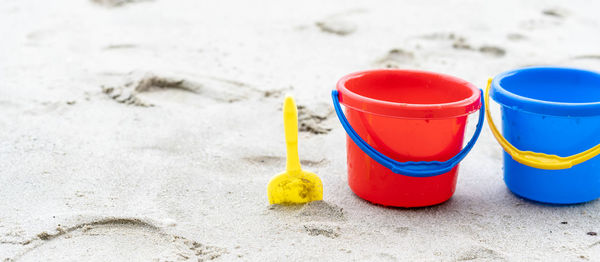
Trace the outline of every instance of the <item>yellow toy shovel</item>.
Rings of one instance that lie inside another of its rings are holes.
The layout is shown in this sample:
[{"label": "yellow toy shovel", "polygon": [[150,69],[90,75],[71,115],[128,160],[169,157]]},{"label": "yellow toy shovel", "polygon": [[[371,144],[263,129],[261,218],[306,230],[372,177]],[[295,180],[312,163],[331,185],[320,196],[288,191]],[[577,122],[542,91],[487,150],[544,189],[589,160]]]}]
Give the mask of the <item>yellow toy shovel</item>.
[{"label": "yellow toy shovel", "polygon": [[287,151],[287,158],[286,171],[275,176],[271,179],[268,185],[268,196],[270,204],[299,204],[313,201],[322,200],[323,194],[323,188],[321,179],[316,174],[302,170],[298,155],[298,122],[297,109],[294,100],[291,96],[286,96],[283,107],[284,123],[285,135]]}]

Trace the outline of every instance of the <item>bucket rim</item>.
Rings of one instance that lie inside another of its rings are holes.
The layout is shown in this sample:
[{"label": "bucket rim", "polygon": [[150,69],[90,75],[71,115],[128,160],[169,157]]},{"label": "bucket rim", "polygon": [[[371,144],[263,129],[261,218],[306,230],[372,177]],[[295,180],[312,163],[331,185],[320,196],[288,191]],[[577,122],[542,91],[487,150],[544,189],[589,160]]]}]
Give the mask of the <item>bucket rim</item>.
[{"label": "bucket rim", "polygon": [[519,68],[503,72],[494,77],[491,84],[490,96],[498,103],[505,107],[513,109],[542,115],[563,116],[595,116],[600,115],[600,101],[594,102],[559,102],[543,100],[519,95],[509,91],[502,87],[500,83],[503,79],[523,72],[532,71],[565,71],[580,74],[597,75],[600,79],[600,73],[594,71],[570,67],[550,66],[532,66]]},{"label": "bucket rim", "polygon": [[[420,70],[398,69],[373,69],[354,72],[344,76],[337,82],[336,87],[339,93],[339,101],[345,106],[359,111],[388,117],[403,118],[426,119],[434,119],[453,118],[468,115],[478,110],[481,106],[480,97],[481,93],[479,89],[471,83],[457,77],[434,72]],[[404,103],[380,100],[368,97],[349,90],[345,85],[349,80],[361,77],[367,74],[375,74],[378,73],[397,73],[411,75],[420,75],[435,78],[441,78],[445,81],[452,82],[463,86],[471,91],[471,95],[461,100],[443,103],[427,104]]]}]

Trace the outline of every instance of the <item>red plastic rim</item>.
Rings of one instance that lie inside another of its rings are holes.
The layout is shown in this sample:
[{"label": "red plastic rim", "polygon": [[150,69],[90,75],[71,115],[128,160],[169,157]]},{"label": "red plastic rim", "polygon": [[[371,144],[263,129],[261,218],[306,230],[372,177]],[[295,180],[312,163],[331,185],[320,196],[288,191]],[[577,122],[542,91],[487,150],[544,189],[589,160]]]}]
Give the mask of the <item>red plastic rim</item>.
[{"label": "red plastic rim", "polygon": [[472,84],[464,80],[455,77],[437,73],[423,71],[390,69],[381,69],[356,72],[342,77],[337,84],[337,89],[340,95],[340,102],[345,106],[364,112],[392,117],[428,119],[457,117],[466,115],[478,110],[481,106],[480,91]]}]

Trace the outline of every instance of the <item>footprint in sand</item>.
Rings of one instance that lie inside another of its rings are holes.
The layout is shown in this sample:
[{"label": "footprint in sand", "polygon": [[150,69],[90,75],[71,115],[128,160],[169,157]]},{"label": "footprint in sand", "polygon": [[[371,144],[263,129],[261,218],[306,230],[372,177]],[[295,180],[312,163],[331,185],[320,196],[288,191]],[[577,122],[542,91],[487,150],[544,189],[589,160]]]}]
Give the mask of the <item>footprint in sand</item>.
[{"label": "footprint in sand", "polygon": [[487,45],[483,45],[479,47],[475,47],[468,43],[464,37],[460,37],[455,39],[452,45],[454,49],[462,50],[477,51],[483,54],[489,55],[497,57],[501,57],[505,55],[506,53],[505,49],[495,46]]},{"label": "footprint in sand", "polygon": [[285,93],[290,92],[294,89],[291,86],[287,88],[276,89],[268,90],[263,92],[263,97],[266,98],[279,98],[283,97]]},{"label": "footprint in sand", "polygon": [[528,37],[524,35],[519,33],[511,33],[506,35],[507,39],[513,41],[520,41],[528,39],[526,38]]},{"label": "footprint in sand", "polygon": [[335,239],[341,235],[341,231],[340,227],[334,224],[316,223],[310,223],[303,225],[303,229],[308,235],[313,236],[323,236],[329,238]]},{"label": "footprint in sand", "polygon": [[[336,122],[329,121],[334,114],[332,107],[328,103],[317,102],[309,105],[299,104],[297,105],[298,113],[298,127],[300,132],[306,132],[317,135],[330,133],[329,132],[333,129],[332,125]],[[283,110],[280,106],[279,111]]]},{"label": "footprint in sand", "polygon": [[311,236],[321,236],[334,239],[341,236],[341,232],[340,223],[346,221],[345,214],[342,208],[334,204],[331,204],[325,201],[314,201],[301,205],[293,205],[289,206],[276,204],[270,205],[268,209],[276,212],[281,215],[291,217],[295,220],[299,220],[304,223],[300,226],[299,230],[304,232]]},{"label": "footprint in sand", "polygon": [[296,215],[296,217],[305,218],[310,218],[313,220],[317,220],[319,219],[331,221],[346,221],[344,209],[334,204],[329,203],[325,201],[314,201],[304,205],[299,211]]},{"label": "footprint in sand", "polygon": [[475,47],[468,43],[467,42],[464,37],[458,37],[452,44],[452,48],[462,50],[476,51],[480,53],[497,57],[501,57],[505,55],[507,50],[503,50],[505,49],[500,47],[489,45],[483,45],[479,47]]},{"label": "footprint in sand", "polygon": [[342,36],[348,35],[355,32],[357,28],[356,24],[343,20],[331,18],[316,22],[316,25],[321,31]]},{"label": "footprint in sand", "polygon": [[496,57],[501,57],[505,55],[506,53],[505,49],[496,46],[492,46],[484,45],[480,47],[479,46],[478,51],[484,54],[490,55]]},{"label": "footprint in sand", "polygon": [[352,10],[332,15],[328,17],[316,22],[315,25],[323,32],[336,35],[343,36],[349,35],[355,32],[358,28],[357,24],[348,19],[348,16],[354,14],[358,14],[366,12],[366,10],[360,9]]},{"label": "footprint in sand", "polygon": [[590,55],[581,55],[573,57],[573,59],[585,59],[600,60],[600,54],[598,55],[588,54]]},{"label": "footprint in sand", "polygon": [[413,52],[406,51],[402,49],[396,48],[388,51],[386,55],[376,61],[375,64],[377,67],[390,68],[399,68],[404,66],[408,64],[412,64],[414,61],[414,56]]},{"label": "footprint in sand", "polygon": [[315,201],[311,202],[301,205],[290,205],[292,206],[275,204],[269,206],[268,209],[276,212],[283,215],[290,216],[303,220],[311,222],[320,221],[341,222],[346,220],[345,213],[342,208],[334,204],[329,203],[321,200],[322,201]]},{"label": "footprint in sand", "polygon": [[569,12],[567,10],[560,8],[549,8],[541,11],[543,17],[535,19],[531,19],[525,20],[520,23],[520,27],[527,30],[551,29],[562,24],[564,19],[567,17]]},{"label": "footprint in sand", "polygon": [[310,106],[298,105],[298,112],[299,132],[306,132],[314,134],[326,134],[333,130],[331,126],[326,124],[325,121],[329,119],[329,117],[333,115],[333,111],[329,105],[322,103],[318,103]]},{"label": "footprint in sand", "polygon": [[116,218],[109,218],[66,228],[58,227],[55,231],[41,233],[29,244],[30,248],[18,256],[11,259],[21,261],[89,261],[94,260],[119,261],[209,261],[217,258],[226,253],[226,249],[202,244],[177,235],[168,234],[153,224],[138,219]]},{"label": "footprint in sand", "polygon": [[491,45],[482,45],[478,47],[471,44],[467,41],[466,37],[454,34],[455,33],[435,33],[421,36],[422,39],[440,41],[451,41],[451,47],[456,50],[463,50],[477,52],[487,55],[495,57],[502,57],[506,55],[506,50],[502,47]]},{"label": "footprint in sand", "polygon": [[456,261],[506,261],[506,259],[503,255],[496,251],[485,247],[479,246],[472,246],[467,250],[459,253]]},{"label": "footprint in sand", "polygon": [[133,49],[138,47],[137,45],[133,44],[111,44],[104,47],[103,50],[109,50],[126,49]]},{"label": "footprint in sand", "polygon": [[92,0],[92,2],[96,3],[103,6],[110,7],[118,7],[123,6],[127,4],[139,2],[148,2],[153,0]]},{"label": "footprint in sand", "polygon": [[568,15],[568,11],[564,10],[566,9],[558,8],[548,8],[550,9],[546,9],[542,10],[542,14],[547,16],[559,18],[564,18]]},{"label": "footprint in sand", "polygon": [[[198,98],[206,98],[214,102],[225,103],[231,103],[243,100],[261,93],[243,83],[232,80],[210,77],[206,77],[197,82],[188,80],[182,78],[164,77],[150,74],[140,77],[133,73],[126,76],[126,80],[124,84],[112,86],[101,86],[102,92],[115,101],[124,104],[145,107],[150,107],[169,97],[174,96],[173,92],[182,92],[198,96]],[[161,93],[167,91],[172,94]],[[179,99],[182,97],[180,93]]]}]

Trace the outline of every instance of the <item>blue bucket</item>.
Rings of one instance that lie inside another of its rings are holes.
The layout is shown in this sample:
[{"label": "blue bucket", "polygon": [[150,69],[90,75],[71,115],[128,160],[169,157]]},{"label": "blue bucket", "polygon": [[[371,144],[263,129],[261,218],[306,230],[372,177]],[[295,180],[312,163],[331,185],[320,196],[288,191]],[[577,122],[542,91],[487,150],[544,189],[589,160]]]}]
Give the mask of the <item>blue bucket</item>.
[{"label": "blue bucket", "polygon": [[504,149],[504,179],[508,188],[517,195],[535,201],[557,204],[569,204],[587,202],[600,197],[600,157],[595,157],[600,151],[600,73],[576,69],[552,67],[531,67],[504,72],[495,77],[488,85],[485,98],[487,104],[489,99],[488,92],[495,101],[501,105],[503,138],[495,127],[488,110],[488,122],[493,133]]}]

